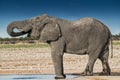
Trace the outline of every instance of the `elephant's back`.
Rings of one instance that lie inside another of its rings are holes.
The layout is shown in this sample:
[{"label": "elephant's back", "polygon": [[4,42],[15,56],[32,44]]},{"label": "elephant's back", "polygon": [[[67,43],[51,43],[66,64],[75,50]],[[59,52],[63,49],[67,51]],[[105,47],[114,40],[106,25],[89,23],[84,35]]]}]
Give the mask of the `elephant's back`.
[{"label": "elephant's back", "polygon": [[95,19],[93,18],[85,17],[87,18],[82,18],[78,20],[74,21],[73,20],[73,25],[77,26],[80,25],[89,24],[93,23]]},{"label": "elephant's back", "polygon": [[94,18],[86,17],[87,18],[82,18],[78,20],[72,22],[74,26],[82,26],[86,27],[84,26],[91,27],[96,25],[97,26],[108,27],[105,25],[100,21]]},{"label": "elephant's back", "polygon": [[84,30],[89,29],[91,32],[91,30],[95,31],[93,30],[105,31],[110,32],[107,26],[100,21],[94,18],[93,18],[85,17],[87,18],[82,18],[78,20],[72,22],[74,26],[80,27],[79,28]]}]

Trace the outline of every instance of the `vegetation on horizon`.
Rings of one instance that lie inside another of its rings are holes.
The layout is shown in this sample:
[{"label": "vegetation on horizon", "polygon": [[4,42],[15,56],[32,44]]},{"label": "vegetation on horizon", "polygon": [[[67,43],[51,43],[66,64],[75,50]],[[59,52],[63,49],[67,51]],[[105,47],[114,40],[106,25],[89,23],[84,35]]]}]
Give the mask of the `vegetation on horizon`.
[{"label": "vegetation on horizon", "polygon": [[48,47],[50,46],[46,43],[34,43],[32,44],[4,44],[0,45],[0,49],[12,48],[16,49],[14,48],[41,48]]}]

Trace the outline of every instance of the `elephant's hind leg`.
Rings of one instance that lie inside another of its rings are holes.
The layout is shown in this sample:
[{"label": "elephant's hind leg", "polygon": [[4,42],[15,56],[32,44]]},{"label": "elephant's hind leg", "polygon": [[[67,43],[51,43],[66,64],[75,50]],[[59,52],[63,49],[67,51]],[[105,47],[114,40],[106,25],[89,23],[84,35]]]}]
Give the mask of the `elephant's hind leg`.
[{"label": "elephant's hind leg", "polygon": [[101,52],[100,48],[98,48],[93,50],[88,54],[89,58],[87,65],[83,73],[82,74],[82,75],[87,76],[92,76],[93,74],[93,70],[94,64],[96,61],[98,57],[100,52]]},{"label": "elephant's hind leg", "polygon": [[103,68],[103,71],[99,74],[102,75],[110,75],[111,73],[111,72],[108,61],[109,53],[109,48],[107,47],[104,51],[102,55],[99,56],[100,61],[101,60]]},{"label": "elephant's hind leg", "polygon": [[97,58],[98,57],[94,57],[94,58],[89,56],[89,59],[86,67],[83,73],[81,74],[84,76],[92,76],[93,74],[93,67],[95,62]]},{"label": "elephant's hind leg", "polygon": [[93,75],[93,70],[94,64],[98,58],[103,48],[103,45],[97,44],[96,47],[95,46],[93,50],[94,43],[93,45],[89,46],[88,50],[88,54],[89,58],[87,65],[83,73],[82,74],[82,75],[91,76]]}]

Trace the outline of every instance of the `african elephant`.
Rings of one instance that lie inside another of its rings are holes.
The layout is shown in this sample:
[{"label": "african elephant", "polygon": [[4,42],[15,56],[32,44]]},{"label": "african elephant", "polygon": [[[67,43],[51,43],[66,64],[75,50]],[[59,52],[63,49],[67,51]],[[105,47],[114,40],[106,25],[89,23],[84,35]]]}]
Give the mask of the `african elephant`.
[{"label": "african elephant", "polygon": [[[14,23],[14,22],[9,25],[8,26],[8,33],[12,36],[19,36],[18,34],[14,33],[14,35],[12,35],[13,33],[13,27],[17,27],[19,29],[18,25],[22,26],[22,30],[21,30],[20,35],[26,34],[27,32],[30,36],[28,37],[33,37],[37,39],[47,43],[50,44],[51,48],[51,54],[53,61],[54,64],[56,77],[54,78],[58,79],[65,78],[63,64],[63,54],[66,53],[74,54],[83,55],[87,54],[89,57],[87,65],[83,73],[81,74],[86,75],[93,75],[93,67],[96,60],[99,59],[101,60],[103,68],[103,70],[100,74],[110,75],[111,72],[108,61],[109,53],[109,45],[111,37],[111,33],[107,26],[105,25],[101,22],[93,18],[83,18],[79,20],[75,21],[70,21],[62,19],[51,17],[47,15],[42,15],[38,17],[40,18],[38,19],[37,17],[33,19],[26,20],[24,21],[28,21],[24,24],[26,25],[22,24],[21,25],[16,23],[16,26],[12,25]],[[12,26],[12,29],[10,29],[11,27]],[[21,27],[19,28],[21,29]]]}]

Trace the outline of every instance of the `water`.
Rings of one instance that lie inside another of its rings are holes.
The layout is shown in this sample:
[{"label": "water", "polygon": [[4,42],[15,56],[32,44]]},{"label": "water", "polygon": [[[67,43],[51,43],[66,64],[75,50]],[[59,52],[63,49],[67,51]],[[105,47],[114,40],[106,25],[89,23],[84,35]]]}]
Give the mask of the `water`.
[{"label": "water", "polygon": [[[33,74],[29,75],[25,74],[27,75],[0,75],[0,80],[56,80],[54,79],[55,75],[31,75]],[[78,76],[72,75],[68,75],[66,76],[68,80],[68,78],[74,78]]]}]

